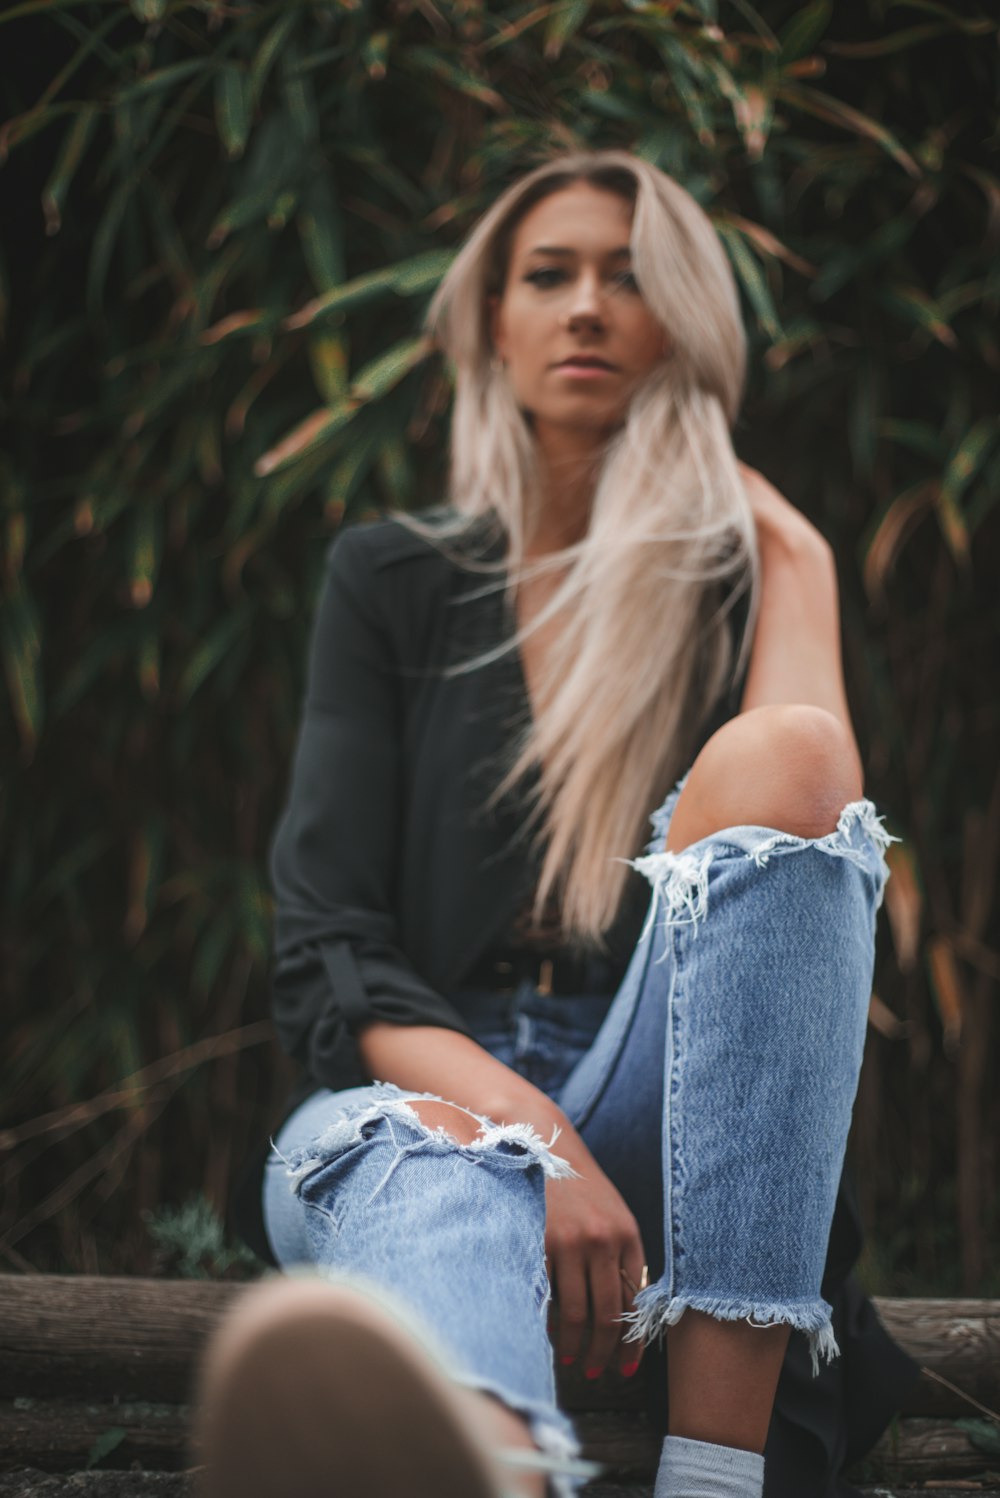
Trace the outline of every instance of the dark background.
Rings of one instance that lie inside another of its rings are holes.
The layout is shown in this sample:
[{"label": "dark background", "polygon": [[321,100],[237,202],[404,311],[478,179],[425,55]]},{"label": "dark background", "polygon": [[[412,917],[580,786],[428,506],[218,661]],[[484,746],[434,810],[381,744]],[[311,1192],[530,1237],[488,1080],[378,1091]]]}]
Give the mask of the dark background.
[{"label": "dark background", "polygon": [[474,4],[133,3],[8,6],[0,16],[0,301],[4,437],[0,453],[0,758],[0,968],[6,1036],[0,1059],[0,1268],[244,1273],[219,1220],[245,1150],[271,1122],[288,1078],[264,1022],[270,911],[265,862],[296,735],[309,624],[325,547],[337,526],[384,506],[420,507],[442,498],[450,389],[446,368],[417,342],[420,316],[457,243],[507,183],[553,150],[582,145],[631,148],[680,178],[716,219],[744,293],[753,370],[736,446],[817,523],[839,556],[848,684],[872,797],[898,837],[878,939],[875,998],[851,1144],[869,1234],[862,1275],[873,1293],[998,1295],[997,904],[1000,816],[996,683],[1000,185],[996,157],[998,24],[989,7],[926,4]]}]

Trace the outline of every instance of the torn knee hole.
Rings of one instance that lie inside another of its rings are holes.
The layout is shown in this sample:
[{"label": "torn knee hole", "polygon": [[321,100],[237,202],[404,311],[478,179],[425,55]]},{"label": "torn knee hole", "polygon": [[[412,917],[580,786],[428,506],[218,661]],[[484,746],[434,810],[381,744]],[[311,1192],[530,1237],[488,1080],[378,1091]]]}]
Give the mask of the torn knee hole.
[{"label": "torn knee hole", "polygon": [[480,1126],[475,1117],[457,1105],[435,1101],[411,1099],[408,1104],[423,1124],[433,1130],[442,1128],[461,1144],[471,1144],[480,1133]]}]

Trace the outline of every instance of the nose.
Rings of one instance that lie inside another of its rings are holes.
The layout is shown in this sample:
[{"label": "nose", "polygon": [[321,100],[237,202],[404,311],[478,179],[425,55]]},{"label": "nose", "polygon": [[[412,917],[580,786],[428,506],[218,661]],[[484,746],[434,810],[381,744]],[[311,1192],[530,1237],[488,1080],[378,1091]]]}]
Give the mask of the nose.
[{"label": "nose", "polygon": [[596,271],[583,271],[573,282],[567,317],[570,325],[577,322],[599,321],[603,312],[603,296]]}]

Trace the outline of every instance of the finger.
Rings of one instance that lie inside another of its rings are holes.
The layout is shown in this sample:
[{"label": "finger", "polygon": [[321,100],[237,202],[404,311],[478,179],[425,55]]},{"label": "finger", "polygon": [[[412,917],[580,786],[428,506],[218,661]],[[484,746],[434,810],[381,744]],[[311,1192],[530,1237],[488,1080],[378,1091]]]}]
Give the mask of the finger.
[{"label": "finger", "polygon": [[[641,1243],[624,1252],[621,1268],[636,1291],[631,1290],[622,1278],[623,1300],[623,1312],[631,1312],[634,1308],[635,1295],[642,1283],[643,1272],[646,1262]],[[637,1341],[625,1342],[624,1337],[631,1331],[632,1323],[623,1321],[620,1326],[621,1341],[619,1351],[619,1370],[624,1377],[633,1377],[638,1370],[644,1351],[641,1343]]]},{"label": "finger", "polygon": [[617,1250],[610,1253],[605,1249],[599,1256],[595,1255],[588,1262],[589,1281],[593,1321],[593,1327],[584,1370],[586,1378],[594,1378],[603,1373],[618,1350],[622,1331],[620,1319],[626,1291],[619,1272],[619,1256]]},{"label": "finger", "polygon": [[588,1312],[588,1300],[585,1264],[579,1252],[566,1251],[555,1258],[555,1293],[558,1299],[558,1318],[557,1351],[561,1364],[565,1366],[578,1361],[582,1351]]}]

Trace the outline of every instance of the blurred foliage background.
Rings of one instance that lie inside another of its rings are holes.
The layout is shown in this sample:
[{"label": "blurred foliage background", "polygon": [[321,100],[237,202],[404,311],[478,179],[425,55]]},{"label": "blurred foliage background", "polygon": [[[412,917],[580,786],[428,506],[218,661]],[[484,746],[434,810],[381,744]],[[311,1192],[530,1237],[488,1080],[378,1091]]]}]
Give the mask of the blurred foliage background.
[{"label": "blurred foliage background", "polygon": [[998,631],[1000,186],[995,155],[998,25],[994,9],[917,0],[795,3],[412,0],[244,0],[26,0],[0,14],[3,405],[0,499],[2,610],[0,957],[5,1039],[0,1056],[0,1268],[148,1273],[193,1232],[218,1273],[238,1263],[213,1228],[247,1148],[273,1122],[289,1077],[265,1023],[269,913],[266,860],[296,734],[310,617],[327,540],[339,524],[382,506],[418,507],[441,499],[450,390],[446,368],[418,339],[419,317],[462,235],[511,179],[556,149],[625,146],[677,176],[713,214],[744,291],[754,373],[736,444],[817,523],[839,555],[849,687],[873,798],[898,836],[878,942],[875,997],[852,1145],[869,1235],[862,1272],[873,1292],[1000,1294],[997,1191],[1000,778],[995,652]]}]

